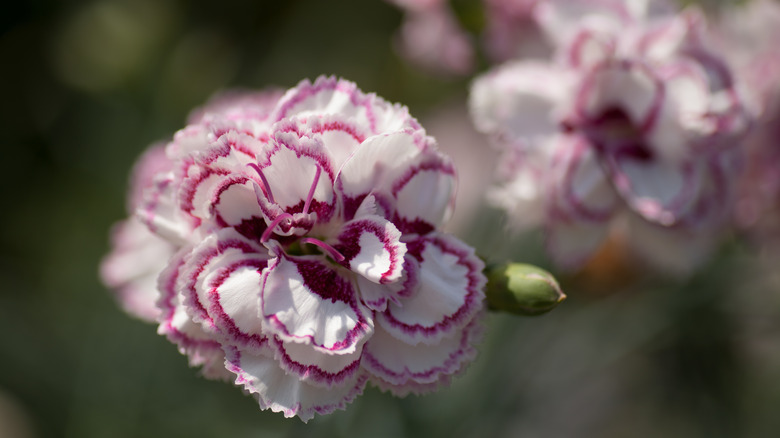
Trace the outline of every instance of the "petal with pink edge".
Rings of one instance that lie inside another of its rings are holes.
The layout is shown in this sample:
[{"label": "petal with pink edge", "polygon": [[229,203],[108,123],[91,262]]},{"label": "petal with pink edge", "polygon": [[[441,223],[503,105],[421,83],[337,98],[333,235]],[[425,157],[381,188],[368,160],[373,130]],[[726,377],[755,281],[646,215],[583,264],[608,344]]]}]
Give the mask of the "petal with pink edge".
[{"label": "petal with pink edge", "polygon": [[299,379],[316,386],[332,387],[352,378],[360,369],[361,358],[363,353],[362,344],[354,352],[343,354],[333,354],[309,344],[294,342],[285,342],[276,337],[270,342],[275,352],[275,358],[279,364],[283,368],[290,374],[297,375]]},{"label": "petal with pink edge", "polygon": [[[478,316],[462,330],[440,340],[437,344],[429,345],[424,344],[410,345],[394,337],[380,326],[364,348],[363,367],[372,374],[372,381],[382,381],[394,394],[402,396],[410,392],[415,393],[435,389],[436,384],[446,383],[451,375],[456,374],[477,355],[475,345],[481,339],[483,328]],[[432,387],[424,389],[419,385],[432,385]]]},{"label": "petal with pink edge", "polygon": [[160,324],[157,331],[178,346],[180,352],[188,357],[190,366],[202,366],[201,373],[208,378],[222,380],[227,380],[229,375],[224,365],[224,353],[219,342],[213,333],[205,332],[201,325],[193,321],[188,310],[183,304],[182,296],[177,291],[176,286],[184,258],[190,248],[185,248],[175,255],[158,279],[158,287],[160,294],[157,304],[160,309]]},{"label": "petal with pink edge", "polygon": [[303,119],[293,118],[290,128],[300,136],[318,137],[332,159],[333,169],[339,169],[347,159],[360,145],[365,139],[372,135],[365,126],[360,125],[356,120],[337,114],[313,114]]},{"label": "petal with pink edge", "polygon": [[555,108],[566,100],[573,86],[573,76],[564,69],[551,64],[531,61],[521,61],[507,64],[476,79],[471,88],[469,99],[470,112],[478,130],[495,136],[504,141],[510,141],[548,136],[559,131],[559,123],[555,116]]},{"label": "petal with pink edge", "polygon": [[618,192],[632,210],[649,221],[663,225],[671,225],[677,222],[689,212],[699,191],[701,167],[685,161],[681,164],[669,163],[658,160],[635,159],[629,156],[619,157],[608,157],[606,164],[611,179]]},{"label": "petal with pink edge", "polygon": [[226,367],[237,376],[235,383],[256,397],[261,408],[283,413],[286,418],[297,416],[305,422],[313,418],[315,413],[322,415],[329,414],[336,410],[342,410],[362,392],[368,379],[366,373],[357,373],[340,384],[329,388],[316,386],[301,380],[295,375],[286,373],[273,358],[266,354],[252,354],[229,346],[226,350]]},{"label": "petal with pink edge", "polygon": [[348,219],[353,218],[357,209],[368,195],[372,193],[390,195],[392,184],[407,168],[418,162],[434,148],[432,139],[420,131],[402,131],[370,137],[363,142],[341,168],[337,176],[335,187],[340,196],[344,211],[343,216]]},{"label": "petal with pink edge", "polygon": [[[405,280],[401,280],[394,283],[386,284],[380,284],[369,280],[362,276],[357,276],[357,284],[360,295],[361,302],[367,307],[372,310],[380,312],[385,312],[388,302],[399,303],[398,299],[399,295],[404,289]],[[404,263],[404,271],[408,270],[409,263]]]},{"label": "petal with pink edge", "polygon": [[341,263],[357,273],[373,282],[385,284],[394,282],[401,278],[403,270],[403,259],[406,252],[406,245],[400,241],[401,233],[391,222],[379,216],[369,215],[347,222],[342,228],[338,236],[339,244],[335,247],[345,258]]},{"label": "petal with pink edge", "polygon": [[394,222],[403,233],[425,234],[443,226],[450,217],[454,208],[456,185],[455,169],[449,159],[442,154],[430,155],[426,160],[407,168],[403,174],[393,182],[392,194],[396,202]]},{"label": "petal with pink edge", "polygon": [[175,246],[149,231],[147,227],[133,216],[113,227],[111,238],[113,249],[102,261],[100,267],[101,278],[106,285],[114,289],[118,300],[126,312],[148,322],[156,321],[161,312],[156,304],[159,294],[157,287],[157,277],[176,251]]},{"label": "petal with pink edge", "polygon": [[[240,343],[243,336],[260,336],[259,317],[255,319],[257,326],[252,323],[252,315],[257,315],[260,279],[258,274],[254,274],[256,282],[256,291],[247,290],[248,286],[239,282],[237,291],[223,291],[229,300],[240,300],[231,304],[230,308],[236,311],[236,315],[227,314],[221,304],[218,292],[214,298],[212,289],[215,285],[222,286],[219,282],[230,278],[227,274],[232,273],[231,268],[245,266],[240,272],[249,275],[251,281],[252,274],[247,273],[253,269],[262,270],[270,257],[266,248],[242,236],[231,228],[226,228],[208,236],[188,254],[181,269],[176,287],[182,295],[183,303],[189,309],[194,321],[203,324],[204,329],[216,332]],[[242,327],[250,332],[236,331],[236,327]],[[239,318],[244,322],[240,323],[233,318]],[[234,333],[239,337],[231,337]],[[248,307],[242,310],[243,305]]]},{"label": "petal with pink edge", "polygon": [[319,76],[313,84],[307,80],[302,81],[294,88],[290,90],[281,98],[271,119],[277,121],[294,116],[306,116],[312,114],[339,114],[344,117],[354,119],[359,126],[366,128],[369,133],[376,134],[383,132],[390,132],[408,128],[419,129],[419,125],[416,120],[409,115],[406,107],[399,105],[392,105],[373,94],[366,94],[359,90],[355,84],[349,81],[332,77]]},{"label": "petal with pink edge", "polygon": [[652,129],[665,102],[666,90],[662,81],[651,68],[639,62],[624,60],[602,62],[593,68],[583,79],[579,86],[575,102],[576,115],[584,120],[586,131],[593,132],[596,142],[605,147],[611,147],[613,143],[624,143],[625,128],[609,126],[613,119],[608,116],[617,109],[624,114],[632,130],[627,133],[629,135],[645,133]]},{"label": "petal with pink edge", "polygon": [[158,175],[155,179],[153,185],[146,191],[143,199],[136,211],[136,217],[147,226],[150,231],[177,245],[183,245],[187,243],[194,230],[199,224],[196,218],[183,214],[179,208],[177,197],[178,186],[173,171]]},{"label": "petal with pink edge", "polygon": [[259,240],[263,233],[267,228],[262,210],[259,205],[255,190],[256,182],[248,177],[240,174],[234,174],[221,179],[214,189],[210,203],[211,214],[219,227],[231,227],[235,229],[247,238]]},{"label": "petal with pink edge", "polygon": [[401,292],[400,304],[389,303],[386,312],[375,315],[377,320],[386,331],[409,344],[423,343],[429,345],[438,344],[441,339],[459,331],[472,320],[474,316],[483,306],[485,278],[483,274],[484,264],[474,253],[473,249],[454,237],[436,232],[427,235],[407,243],[407,262],[412,258],[418,265],[413,276],[405,281],[407,289]]},{"label": "petal with pink edge", "polygon": [[277,334],[283,341],[311,344],[331,354],[349,354],[355,352],[364,340],[373,330],[373,323],[368,309],[359,301],[351,274],[336,265],[332,265],[322,256],[291,257],[287,255],[276,245],[271,251],[278,256],[271,261],[264,275],[261,297],[261,316],[266,319],[268,331]]},{"label": "petal with pink edge", "polygon": [[267,266],[268,254],[245,253],[238,248],[232,247],[223,249],[218,261],[209,264],[208,272],[204,273],[204,280],[200,287],[205,287],[208,301],[208,313],[219,333],[224,339],[223,344],[228,343],[246,348],[260,349],[268,342],[262,328],[262,320],[259,316],[259,298],[261,287],[261,272]]},{"label": "petal with pink edge", "polygon": [[[249,176],[255,174],[247,168],[247,164],[254,161],[254,154],[248,143],[259,143],[246,135],[240,135],[234,132],[229,132],[219,138],[215,145],[185,160],[182,169],[183,176],[178,195],[181,210],[200,221],[210,220],[213,213],[215,199],[224,188],[226,178],[244,178],[244,182],[249,181]],[[257,201],[247,203],[245,209],[251,210],[243,214],[250,216],[257,213]]]},{"label": "petal with pink edge", "polygon": [[285,127],[277,125],[273,147],[267,147],[263,154],[258,155],[256,169],[262,182],[259,186],[258,198],[270,225],[278,217],[283,214],[294,215],[291,224],[275,228],[276,233],[284,236],[293,232],[292,227],[300,227],[306,230],[310,229],[315,220],[320,223],[329,221],[335,209],[335,199],[333,191],[334,172],[328,152],[324,149],[320,139],[300,137],[294,132],[281,130]]},{"label": "petal with pink edge", "polygon": [[605,221],[611,218],[619,205],[619,199],[602,167],[599,156],[587,140],[580,136],[571,135],[559,137],[556,146],[554,168],[557,183],[553,187],[557,208],[572,216],[588,221]]}]

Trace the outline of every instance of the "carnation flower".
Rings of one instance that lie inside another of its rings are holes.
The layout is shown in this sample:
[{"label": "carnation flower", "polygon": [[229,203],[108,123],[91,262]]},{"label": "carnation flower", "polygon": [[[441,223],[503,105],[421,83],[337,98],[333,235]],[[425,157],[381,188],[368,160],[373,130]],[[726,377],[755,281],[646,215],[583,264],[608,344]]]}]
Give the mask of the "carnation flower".
[{"label": "carnation flower", "polygon": [[474,81],[470,103],[475,124],[506,152],[500,175],[504,182],[491,196],[495,203],[508,211],[517,228],[544,225],[549,253],[562,267],[579,268],[608,239],[619,235],[636,253],[665,268],[684,272],[704,260],[714,242],[713,233],[726,222],[739,166],[739,143],[750,121],[725,60],[707,46],[702,15],[691,9],[675,16],[667,13],[659,3],[578,1],[574,2],[547,1],[537,6],[540,23],[558,44],[554,61],[519,61],[501,66]]},{"label": "carnation flower", "polygon": [[363,94],[352,82],[322,76],[313,83],[304,81],[282,95],[277,92],[233,95],[219,99],[193,115],[188,126],[177,133],[165,149],[170,168],[157,174],[138,205],[136,218],[174,250],[157,280],[159,332],[178,345],[193,365],[202,365],[205,376],[230,379],[258,399],[260,407],[306,420],[342,408],[361,393],[367,381],[399,395],[428,392],[446,383],[472,359],[481,330],[480,314],[485,282],[482,262],[466,244],[440,230],[453,209],[456,178],[452,164],[403,105],[393,105],[372,94]]}]

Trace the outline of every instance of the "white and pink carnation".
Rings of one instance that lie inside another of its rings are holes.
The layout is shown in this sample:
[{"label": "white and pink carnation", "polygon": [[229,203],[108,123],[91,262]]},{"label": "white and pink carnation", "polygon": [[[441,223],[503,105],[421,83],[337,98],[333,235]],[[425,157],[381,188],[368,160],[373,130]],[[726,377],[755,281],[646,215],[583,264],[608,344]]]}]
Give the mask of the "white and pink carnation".
[{"label": "white and pink carnation", "polygon": [[[288,91],[227,96],[193,114],[189,125],[176,134],[165,150],[170,166],[155,176],[137,206],[135,220],[171,248],[155,288],[158,329],[211,378],[230,378],[259,401],[260,407],[304,420],[342,408],[362,392],[367,382],[399,395],[428,392],[446,383],[473,359],[482,328],[480,319],[485,281],[482,261],[462,241],[440,230],[453,211],[456,180],[454,167],[405,107],[359,91],[353,82],[322,76],[314,82],[304,81]],[[140,256],[145,249],[140,242],[130,249]]]},{"label": "white and pink carnation", "polygon": [[708,46],[703,16],[693,9],[672,15],[661,2],[578,1],[543,1],[535,12],[541,25],[557,44],[554,61],[518,61],[500,66],[475,80],[471,95],[471,110],[476,127],[489,135],[505,154],[501,185],[490,195],[496,204],[507,210],[517,228],[544,226],[549,254],[564,268],[580,268],[608,238],[620,238],[640,256],[667,270],[687,271],[705,259],[728,216],[741,159],[740,143],[751,121],[733,77],[722,56]]}]

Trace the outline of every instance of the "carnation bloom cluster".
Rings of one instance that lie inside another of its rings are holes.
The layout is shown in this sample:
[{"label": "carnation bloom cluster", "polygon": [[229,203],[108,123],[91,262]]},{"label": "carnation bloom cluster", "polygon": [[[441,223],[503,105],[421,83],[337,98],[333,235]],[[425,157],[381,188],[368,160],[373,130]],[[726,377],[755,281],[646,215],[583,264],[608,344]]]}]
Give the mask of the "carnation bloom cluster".
[{"label": "carnation bloom cluster", "polygon": [[103,261],[103,279],[118,292],[119,300],[130,313],[159,324],[158,331],[172,341],[206,377],[229,379],[257,398],[261,407],[306,420],[342,408],[362,392],[367,382],[398,395],[429,392],[446,383],[472,359],[482,328],[480,319],[485,281],[482,261],[460,240],[439,230],[453,210],[456,177],[452,164],[403,105],[391,104],[375,95],[363,93],[352,82],[322,76],[312,83],[306,80],[286,92],[272,91],[223,95],[195,113],[168,145],[152,147],[135,166],[130,202],[133,215],[115,228],[113,252]]},{"label": "carnation bloom cluster", "polygon": [[504,153],[500,184],[490,195],[494,203],[507,211],[515,228],[544,226],[547,250],[560,267],[579,268],[607,241],[618,239],[639,257],[667,270],[688,271],[705,259],[730,216],[741,163],[740,143],[752,120],[737,82],[721,55],[710,46],[703,16],[696,10],[675,11],[661,2],[559,1],[548,0],[537,5],[534,16],[556,47],[553,59],[513,61],[489,71],[474,82],[469,99],[476,127],[489,135]]}]

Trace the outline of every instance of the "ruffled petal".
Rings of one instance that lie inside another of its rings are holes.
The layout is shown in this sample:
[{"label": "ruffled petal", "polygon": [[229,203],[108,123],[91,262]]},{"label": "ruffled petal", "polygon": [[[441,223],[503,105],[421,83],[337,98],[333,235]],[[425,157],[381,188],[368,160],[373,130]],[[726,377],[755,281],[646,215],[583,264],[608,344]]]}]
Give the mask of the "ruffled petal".
[{"label": "ruffled petal", "polygon": [[[357,286],[360,293],[361,302],[368,308],[374,311],[382,312],[386,310],[388,302],[392,302],[399,303],[398,299],[399,295],[404,289],[404,285],[405,281],[403,280],[388,284],[382,284],[376,283],[367,279],[363,276],[357,276]],[[404,262],[404,273],[406,276],[410,264]]]},{"label": "ruffled petal", "polygon": [[173,170],[174,166],[173,162],[166,154],[164,145],[160,143],[151,145],[146,151],[144,151],[133,166],[130,179],[130,190],[128,194],[127,205],[129,212],[134,212],[139,205],[143,202],[144,196],[144,192],[150,187],[154,185],[155,178],[160,174]]},{"label": "ruffled petal", "polygon": [[324,415],[342,409],[364,390],[367,379],[366,373],[357,373],[340,384],[329,388],[313,385],[301,380],[297,376],[286,373],[269,354],[253,354],[229,346],[226,350],[226,367],[237,376],[235,383],[257,397],[261,410],[270,409],[274,412],[282,412],[286,418],[297,416],[306,423],[316,414]]},{"label": "ruffled petal", "polygon": [[392,193],[395,203],[395,213],[393,221],[403,233],[425,234],[443,226],[451,215],[454,208],[456,185],[455,169],[448,157],[441,154],[429,154],[426,159],[408,168],[393,182]]},{"label": "ruffled petal", "polygon": [[344,269],[330,264],[321,256],[292,257],[285,254],[277,245],[271,250],[278,256],[270,262],[268,268],[264,274],[261,298],[261,316],[266,319],[268,330],[276,334],[284,341],[310,344],[333,354],[349,354],[355,352],[362,343],[364,338],[373,332],[373,323],[370,313],[358,299],[353,280],[338,269]]},{"label": "ruffled petal", "polygon": [[295,128],[299,135],[315,136],[319,138],[332,159],[333,169],[339,169],[347,159],[360,145],[363,141],[371,135],[366,126],[362,126],[353,119],[337,114],[325,114],[323,115],[314,115],[301,119],[297,119]]},{"label": "ruffled petal", "polygon": [[158,333],[165,336],[168,340],[177,345],[180,353],[188,356],[190,366],[202,366],[201,372],[204,376],[212,379],[227,380],[229,375],[224,365],[224,353],[219,342],[214,334],[203,330],[201,325],[193,321],[188,310],[184,305],[182,295],[178,293],[176,285],[184,262],[184,258],[191,248],[184,248],[175,255],[158,279],[158,287],[160,294],[157,304],[160,309],[160,324],[158,328]]},{"label": "ruffled petal", "polygon": [[266,248],[242,236],[234,230],[227,228],[210,235],[194,248],[186,258],[176,285],[194,321],[202,324],[203,328],[222,337],[223,341],[243,345],[252,345],[256,347],[265,342],[259,315],[260,272],[265,268],[270,257]]},{"label": "ruffled petal", "polygon": [[210,203],[210,213],[219,227],[232,227],[247,238],[259,240],[267,227],[264,216],[255,192],[256,182],[247,176],[238,174],[233,174],[223,178],[215,185]]},{"label": "ruffled petal", "polygon": [[615,51],[616,41],[609,35],[587,28],[583,28],[576,33],[567,47],[565,58],[568,65],[574,68],[587,68],[596,64],[610,57]]},{"label": "ruffled petal", "polygon": [[573,77],[564,69],[553,64],[530,61],[521,61],[504,65],[476,79],[472,86],[469,99],[470,110],[476,127],[480,131],[495,135],[501,142],[511,142],[522,139],[529,140],[553,134],[559,131],[559,122],[556,118],[556,108],[567,99],[573,85]]},{"label": "ruffled petal", "polygon": [[268,256],[259,254],[247,254],[236,248],[224,248],[219,261],[210,264],[208,273],[204,275],[202,287],[207,288],[208,312],[219,333],[224,339],[223,344],[228,343],[254,349],[263,348],[267,341],[262,329],[262,321],[259,316],[259,300],[262,269],[266,268]]},{"label": "ruffled petal", "polygon": [[232,90],[222,92],[210,98],[206,104],[190,113],[187,120],[188,124],[207,124],[215,118],[239,121],[252,121],[259,122],[266,121],[274,107],[283,94],[281,89],[268,88],[260,91]]},{"label": "ruffled petal", "polygon": [[[664,84],[652,69],[637,61],[620,60],[604,62],[596,66],[585,76],[579,86],[575,104],[575,111],[582,120],[574,123],[585,124],[584,128],[598,145],[605,148],[613,148],[621,145],[626,141],[636,140],[630,137],[645,133],[652,129],[658,117],[666,95]],[[612,120],[609,116],[614,110],[619,110],[628,120],[618,122],[627,123],[631,129],[626,133],[626,128],[621,125],[614,127],[609,124]]]},{"label": "ruffled petal", "polygon": [[406,263],[413,259],[419,265],[406,282],[406,290],[401,292],[400,304],[390,303],[385,312],[376,315],[378,323],[392,335],[410,344],[423,343],[429,345],[437,344],[443,337],[450,336],[464,327],[482,307],[486,280],[482,272],[484,264],[474,253],[473,249],[454,237],[444,234],[434,232],[407,243]]},{"label": "ruffled petal", "polygon": [[281,224],[275,228],[275,233],[283,235],[306,233],[315,223],[324,223],[330,220],[334,212],[336,202],[333,190],[334,172],[330,157],[318,138],[300,137],[295,130],[295,122],[286,121],[276,125],[273,146],[266,148],[264,152],[257,157],[257,170],[262,182],[256,189],[263,211],[267,218],[269,225],[282,214],[292,215],[291,220]]},{"label": "ruffled petal", "polygon": [[[261,148],[260,142],[248,136],[231,131],[221,136],[211,147],[183,160],[184,164],[182,172],[181,185],[177,193],[180,210],[186,214],[191,215],[198,224],[213,220],[215,202],[220,201],[219,196],[226,186],[236,182],[249,184],[250,178],[254,176],[246,165],[254,161],[254,150]],[[255,199],[241,206],[232,205],[243,211],[235,213],[247,218],[259,215],[258,203]]]},{"label": "ruffled petal", "polygon": [[392,105],[373,94],[366,94],[359,90],[355,84],[349,81],[332,77],[319,76],[313,84],[307,80],[302,81],[294,88],[288,91],[280,101],[271,118],[276,121],[295,116],[305,116],[311,114],[338,114],[346,118],[354,119],[358,126],[365,127],[372,134],[396,131],[409,128],[419,129],[419,123],[408,114],[407,108],[401,105]]},{"label": "ruffled petal", "polygon": [[340,385],[352,378],[359,371],[363,352],[363,343],[367,338],[363,339],[360,345],[353,352],[342,354],[333,354],[309,344],[296,342],[287,342],[275,337],[271,343],[275,353],[275,358],[281,367],[289,374],[296,375],[300,379],[315,386],[330,387]]},{"label": "ruffled petal", "polygon": [[136,217],[147,226],[150,231],[177,245],[185,245],[199,224],[197,219],[181,212],[177,199],[178,181],[172,171],[157,175],[152,186],[146,191],[143,199],[136,211]]},{"label": "ruffled petal", "polygon": [[579,30],[588,29],[599,31],[608,34],[617,35],[620,31],[640,18],[645,12],[642,6],[645,1],[631,1],[627,2],[606,0],[548,0],[539,3],[535,9],[534,14],[537,21],[548,36],[556,45],[565,47],[574,41]]},{"label": "ruffled petal", "polygon": [[390,391],[399,396],[404,396],[409,393],[419,393],[432,391],[439,385],[448,383],[451,376],[461,371],[476,355],[475,345],[481,339],[483,328],[480,318],[476,317],[466,327],[450,336],[442,338],[437,344],[430,345],[424,344],[411,345],[395,337],[380,326],[364,348],[363,367],[372,374],[372,382],[381,388]]},{"label": "ruffled petal", "polygon": [[102,260],[100,268],[101,278],[105,284],[115,290],[116,296],[123,309],[130,314],[148,322],[156,321],[161,312],[156,305],[159,294],[157,287],[157,278],[176,251],[176,247],[167,241],[152,233],[135,216],[116,225],[112,231],[112,251]]},{"label": "ruffled petal", "polygon": [[696,199],[701,180],[701,168],[693,163],[671,164],[657,160],[637,160],[630,157],[610,157],[607,161],[607,168],[614,185],[629,207],[635,212],[647,220],[663,225],[671,225],[679,221],[691,208]]},{"label": "ruffled petal", "polygon": [[420,131],[403,131],[369,137],[364,141],[344,164],[337,175],[335,186],[337,192],[340,196],[343,207],[343,216],[347,219],[352,219],[357,209],[369,194],[389,197],[393,182],[408,168],[421,160],[421,156],[433,147],[433,140]]},{"label": "ruffled petal", "polygon": [[406,245],[400,241],[401,233],[391,222],[379,216],[369,215],[347,222],[342,228],[338,237],[339,243],[336,247],[345,258],[341,263],[357,273],[373,282],[383,284],[395,282],[401,277],[403,270],[403,259],[406,252]]},{"label": "ruffled petal", "polygon": [[619,199],[608,178],[597,154],[585,138],[573,135],[559,137],[556,145],[555,158],[553,169],[555,183],[554,188],[556,208],[572,217],[588,221],[605,221],[610,219],[620,205]]},{"label": "ruffled petal", "polygon": [[500,178],[501,184],[491,188],[486,193],[487,199],[491,204],[504,210],[507,214],[507,225],[516,232],[543,224],[546,211],[546,205],[552,197],[551,168],[553,163],[554,141],[548,141],[541,143],[543,147],[530,149],[521,147],[509,148],[500,157],[497,172]]}]

